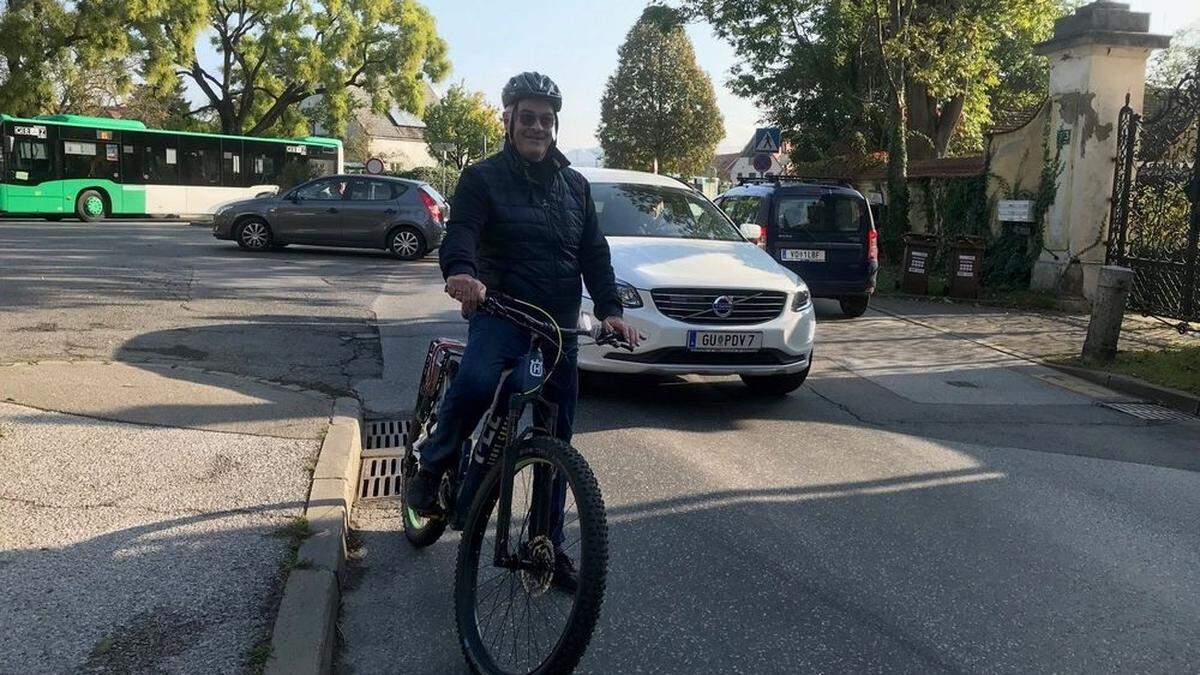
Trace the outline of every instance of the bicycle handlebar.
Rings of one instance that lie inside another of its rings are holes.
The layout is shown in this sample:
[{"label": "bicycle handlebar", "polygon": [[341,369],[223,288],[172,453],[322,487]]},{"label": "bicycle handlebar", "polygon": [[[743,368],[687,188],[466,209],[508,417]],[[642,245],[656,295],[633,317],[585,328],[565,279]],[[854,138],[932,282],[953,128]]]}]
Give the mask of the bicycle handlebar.
[{"label": "bicycle handlebar", "polygon": [[591,329],[567,328],[558,326],[531,316],[505,295],[497,293],[488,293],[480,306],[481,311],[506,319],[522,327],[535,332],[549,339],[557,341],[557,334],[572,335],[590,338],[598,345],[608,345],[633,352],[633,347],[618,334],[604,329],[603,323]]}]

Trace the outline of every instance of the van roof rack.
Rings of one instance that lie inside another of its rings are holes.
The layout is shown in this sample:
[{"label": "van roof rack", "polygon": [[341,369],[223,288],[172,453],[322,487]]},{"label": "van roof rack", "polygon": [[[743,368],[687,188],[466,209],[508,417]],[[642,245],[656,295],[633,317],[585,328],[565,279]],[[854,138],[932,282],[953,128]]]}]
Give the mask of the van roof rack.
[{"label": "van roof rack", "polygon": [[738,185],[772,183],[777,185],[783,182],[792,182],[827,185],[831,185],[843,187],[854,187],[849,181],[838,179],[817,179],[793,175],[783,174],[769,174],[765,176],[741,177],[738,180]]}]

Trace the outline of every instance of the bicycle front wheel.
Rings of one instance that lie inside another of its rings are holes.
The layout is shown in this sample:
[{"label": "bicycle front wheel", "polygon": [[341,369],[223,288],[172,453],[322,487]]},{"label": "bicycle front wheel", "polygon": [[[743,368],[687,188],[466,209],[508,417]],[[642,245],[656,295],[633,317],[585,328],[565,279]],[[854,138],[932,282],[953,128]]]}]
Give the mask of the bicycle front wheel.
[{"label": "bicycle front wheel", "polygon": [[[495,555],[502,463],[496,465],[481,484],[459,543],[455,588],[455,612],[460,643],[469,666],[475,673],[563,673],[573,671],[587,648],[598,619],[604,593],[607,564],[607,526],[602,496],[592,471],[578,451],[563,442],[543,437],[526,440],[519,448],[513,484],[508,549],[521,561],[521,565],[496,566]],[[573,584],[568,582],[561,556],[570,560],[578,574]],[[551,504],[550,517],[538,516],[539,505]],[[562,518],[556,516],[561,503]]]}]

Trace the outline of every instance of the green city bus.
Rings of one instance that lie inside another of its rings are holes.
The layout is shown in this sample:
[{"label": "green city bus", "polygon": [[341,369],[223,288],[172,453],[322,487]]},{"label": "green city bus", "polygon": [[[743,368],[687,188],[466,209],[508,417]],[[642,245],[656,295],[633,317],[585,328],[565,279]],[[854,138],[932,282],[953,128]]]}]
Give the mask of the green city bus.
[{"label": "green city bus", "polygon": [[73,215],[88,221],[115,215],[166,215],[186,217],[213,213],[220,204],[278,190],[282,177],[323,175],[342,172],[343,156],[340,140],[326,138],[276,139],[149,129],[141,121],[52,114],[33,118],[18,118],[0,114],[0,214],[37,215],[54,219]]}]

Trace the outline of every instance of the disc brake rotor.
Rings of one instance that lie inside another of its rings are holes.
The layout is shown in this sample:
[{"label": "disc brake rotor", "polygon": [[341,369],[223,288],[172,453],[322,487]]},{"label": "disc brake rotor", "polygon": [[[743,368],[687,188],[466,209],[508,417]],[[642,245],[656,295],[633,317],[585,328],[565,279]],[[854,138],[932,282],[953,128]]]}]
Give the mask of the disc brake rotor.
[{"label": "disc brake rotor", "polygon": [[523,556],[537,568],[536,570],[523,570],[519,572],[522,584],[526,592],[535,597],[544,594],[550,587],[553,578],[555,558],[555,553],[553,544],[547,536],[542,535],[535,538],[523,546]]}]

